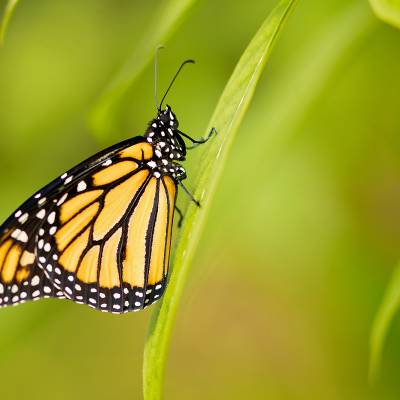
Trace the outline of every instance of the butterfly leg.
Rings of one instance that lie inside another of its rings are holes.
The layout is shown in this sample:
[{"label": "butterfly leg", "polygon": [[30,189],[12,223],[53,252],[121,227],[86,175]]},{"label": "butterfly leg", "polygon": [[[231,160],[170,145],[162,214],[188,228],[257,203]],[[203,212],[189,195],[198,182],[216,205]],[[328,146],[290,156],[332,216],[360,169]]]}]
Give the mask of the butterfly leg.
[{"label": "butterfly leg", "polygon": [[175,205],[175,209],[179,216],[179,220],[177,224],[177,225],[179,229],[182,225],[183,218],[183,214],[181,210]]},{"label": "butterfly leg", "polygon": [[196,140],[192,138],[188,135],[180,131],[179,132],[180,134],[190,140],[193,144],[193,145],[187,147],[188,150],[193,149],[200,145],[201,144],[206,143],[214,134],[218,134],[214,126],[210,131],[206,138],[201,138],[197,140]]},{"label": "butterfly leg", "polygon": [[194,198],[194,197],[182,182],[183,181],[177,180],[178,183],[182,188],[191,201],[192,201],[199,207],[201,207],[200,202]]}]

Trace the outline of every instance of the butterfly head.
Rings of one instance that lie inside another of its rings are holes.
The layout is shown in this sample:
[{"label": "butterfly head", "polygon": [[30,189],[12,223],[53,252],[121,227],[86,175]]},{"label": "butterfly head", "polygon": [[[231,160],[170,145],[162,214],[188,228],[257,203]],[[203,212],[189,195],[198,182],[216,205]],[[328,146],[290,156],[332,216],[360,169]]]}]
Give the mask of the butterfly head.
[{"label": "butterfly head", "polygon": [[166,105],[165,109],[159,109],[156,117],[150,122],[147,130],[144,136],[148,142],[154,145],[156,157],[160,159],[167,159],[169,162],[174,161],[182,161],[185,159],[186,151],[186,146],[184,141],[182,138],[178,129],[179,123],[175,115],[172,111],[170,106]]},{"label": "butterfly head", "polygon": [[165,109],[160,109],[158,112],[157,119],[160,125],[166,127],[167,129],[169,128],[173,131],[178,129],[179,123],[177,119],[175,114],[172,111],[170,106],[166,105]]}]

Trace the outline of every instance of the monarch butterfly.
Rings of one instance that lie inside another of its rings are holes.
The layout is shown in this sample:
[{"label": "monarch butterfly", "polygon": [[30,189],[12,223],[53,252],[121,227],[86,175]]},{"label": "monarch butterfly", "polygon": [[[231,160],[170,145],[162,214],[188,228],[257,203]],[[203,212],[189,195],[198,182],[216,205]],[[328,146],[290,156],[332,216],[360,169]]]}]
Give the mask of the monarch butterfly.
[{"label": "monarch butterfly", "polygon": [[[28,301],[51,297],[66,298],[105,312],[122,313],[141,310],[161,298],[166,286],[173,221],[178,185],[199,205],[181,181],[186,178],[185,169],[178,163],[185,160],[187,148],[183,136],[193,142],[193,147],[208,140],[216,130],[212,130],[206,139],[195,140],[178,129],[179,123],[170,106],[162,108],[163,101],[184,65],[194,60],[186,60],[181,65],[170,84],[157,108],[157,115],[149,124],[144,136],[130,138],[95,155],[65,173],[28,199],[0,228],[0,307],[15,305]],[[158,91],[155,78],[155,98]]]}]

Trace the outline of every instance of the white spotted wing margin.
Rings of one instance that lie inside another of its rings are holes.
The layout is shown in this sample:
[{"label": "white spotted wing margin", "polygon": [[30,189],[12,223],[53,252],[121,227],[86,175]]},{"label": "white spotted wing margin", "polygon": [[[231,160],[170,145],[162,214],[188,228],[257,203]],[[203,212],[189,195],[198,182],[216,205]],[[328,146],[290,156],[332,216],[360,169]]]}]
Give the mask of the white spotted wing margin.
[{"label": "white spotted wing margin", "polygon": [[17,209],[0,227],[0,307],[20,304],[32,299],[51,297],[65,298],[68,294],[56,288],[54,284],[46,275],[45,271],[46,263],[40,262],[38,252],[39,244],[43,237],[43,249],[49,244],[44,239],[55,232],[45,232],[44,225],[49,223],[54,231],[58,228],[51,223],[55,222],[55,211],[70,195],[75,194],[85,188],[85,179],[111,163],[116,155],[122,150],[137,143],[143,142],[144,138],[139,136],[122,142],[100,152],[89,158],[59,177],[37,192]]}]

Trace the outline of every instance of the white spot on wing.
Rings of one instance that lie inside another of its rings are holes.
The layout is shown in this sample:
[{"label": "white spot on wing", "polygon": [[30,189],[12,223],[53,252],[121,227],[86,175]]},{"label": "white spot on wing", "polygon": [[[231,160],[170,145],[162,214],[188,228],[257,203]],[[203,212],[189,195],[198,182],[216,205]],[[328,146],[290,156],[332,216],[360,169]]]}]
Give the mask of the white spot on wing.
[{"label": "white spot on wing", "polygon": [[80,181],[77,186],[77,191],[80,192],[84,191],[87,187],[87,185],[85,181]]},{"label": "white spot on wing", "polygon": [[13,231],[11,235],[12,238],[17,239],[18,239],[18,237],[21,232],[21,230],[19,229],[17,229]]},{"label": "white spot on wing", "polygon": [[27,220],[29,216],[29,214],[27,213],[23,214],[18,220],[18,222],[20,222],[22,224],[24,224]]},{"label": "white spot on wing", "polygon": [[63,204],[66,199],[68,195],[68,193],[66,193],[58,200],[57,204],[58,206],[62,204]]},{"label": "white spot on wing", "polygon": [[22,231],[21,232],[19,236],[18,235],[18,240],[19,240],[24,243],[27,243],[28,241],[28,236],[26,232]]},{"label": "white spot on wing", "polygon": [[36,215],[37,218],[42,219],[44,218],[46,213],[45,209],[43,209],[39,211]]},{"label": "white spot on wing", "polygon": [[32,278],[31,283],[32,286],[36,286],[40,283],[40,279],[38,275],[36,275]]},{"label": "white spot on wing", "polygon": [[49,224],[53,224],[55,222],[56,212],[54,211],[50,213],[47,219],[47,220]]}]

